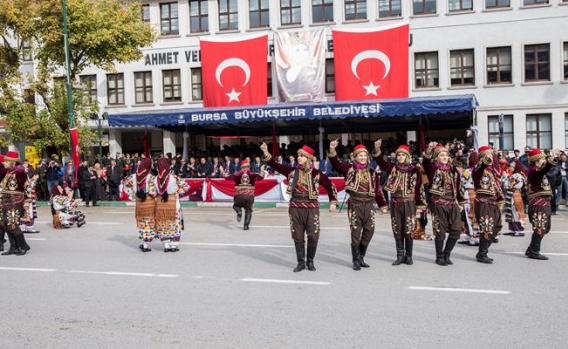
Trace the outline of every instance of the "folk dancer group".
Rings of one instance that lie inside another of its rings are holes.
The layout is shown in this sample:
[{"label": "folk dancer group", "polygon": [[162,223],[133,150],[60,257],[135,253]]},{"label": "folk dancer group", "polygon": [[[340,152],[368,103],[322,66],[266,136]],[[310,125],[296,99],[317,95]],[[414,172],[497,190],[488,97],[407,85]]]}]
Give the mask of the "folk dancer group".
[{"label": "folk dancer group", "polygon": [[189,190],[189,186],[186,182],[170,172],[171,164],[168,158],[160,158],[157,162],[157,175],[151,173],[153,164],[151,159],[143,158],[135,174],[131,175],[125,182],[124,189],[131,199],[136,201],[135,217],[140,239],[143,243],[138,246],[142,252],[151,252],[150,244],[157,236],[163,244],[165,252],[179,252],[179,244],[184,227],[181,205],[179,197]]}]

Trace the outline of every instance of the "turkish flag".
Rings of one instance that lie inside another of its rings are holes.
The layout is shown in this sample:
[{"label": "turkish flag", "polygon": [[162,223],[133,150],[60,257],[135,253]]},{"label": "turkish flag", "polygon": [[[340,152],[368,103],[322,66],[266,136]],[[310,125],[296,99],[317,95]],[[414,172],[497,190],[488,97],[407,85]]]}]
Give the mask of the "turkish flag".
[{"label": "turkish flag", "polygon": [[409,62],[409,23],[405,23],[385,28],[360,29],[356,30],[334,29],[333,36],[336,91],[335,100],[351,100],[397,98],[408,98]]},{"label": "turkish flag", "polygon": [[202,38],[200,42],[202,65],[202,75],[204,99],[203,103],[205,107],[260,105],[267,105],[267,77],[268,37],[266,33],[252,38],[229,41],[216,39]]}]

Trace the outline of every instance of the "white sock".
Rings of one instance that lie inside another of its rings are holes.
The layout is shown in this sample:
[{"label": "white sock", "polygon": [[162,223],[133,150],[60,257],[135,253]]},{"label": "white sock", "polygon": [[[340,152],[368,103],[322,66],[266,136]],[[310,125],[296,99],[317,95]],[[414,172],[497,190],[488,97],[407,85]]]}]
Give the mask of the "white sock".
[{"label": "white sock", "polygon": [[164,244],[164,248],[166,249],[170,249],[171,247],[170,241],[165,241]]}]

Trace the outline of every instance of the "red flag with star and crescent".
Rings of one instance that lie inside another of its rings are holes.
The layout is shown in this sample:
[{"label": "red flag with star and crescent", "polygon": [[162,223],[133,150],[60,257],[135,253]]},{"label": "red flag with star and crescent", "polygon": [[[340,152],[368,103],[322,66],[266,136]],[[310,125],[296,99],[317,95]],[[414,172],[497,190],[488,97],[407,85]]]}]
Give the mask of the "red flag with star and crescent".
[{"label": "red flag with star and crescent", "polygon": [[267,77],[268,37],[266,33],[251,38],[227,41],[222,39],[200,39],[202,67],[203,95],[203,103],[205,107],[260,105],[266,105],[268,96]]},{"label": "red flag with star and crescent", "polygon": [[402,98],[408,98],[409,62],[409,23],[404,23],[383,28],[361,29],[333,29],[334,61],[336,89],[335,100],[348,100]]}]

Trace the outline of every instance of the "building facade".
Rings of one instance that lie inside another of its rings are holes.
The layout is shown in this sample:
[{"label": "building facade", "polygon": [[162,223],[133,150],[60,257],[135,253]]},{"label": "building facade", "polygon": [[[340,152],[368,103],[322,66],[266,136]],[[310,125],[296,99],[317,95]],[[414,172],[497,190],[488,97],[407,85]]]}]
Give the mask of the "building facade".
[{"label": "building facade", "polygon": [[[411,37],[409,68],[410,97],[475,94],[479,104],[473,121],[481,145],[492,141],[498,149],[521,149],[526,145],[543,148],[568,148],[568,9],[568,0],[268,0],[144,1],[141,16],[153,26],[160,35],[152,47],[142,49],[144,56],[140,61],[116,66],[116,72],[110,73],[96,69],[88,69],[81,73],[81,80],[90,83],[86,93],[100,102],[101,113],[115,114],[153,112],[160,110],[187,108],[202,108],[202,86],[199,42],[202,37],[218,36],[235,37],[262,32],[268,33],[269,41],[268,104],[278,103],[276,84],[272,84],[273,68],[273,34],[278,31],[303,30],[326,27],[328,42],[326,69],[326,98],[334,101],[333,47],[330,28],[364,28],[385,26],[401,21],[409,21]],[[188,141],[199,148],[212,140],[154,129],[105,128],[111,153],[141,151],[144,132],[149,133],[151,149],[175,153]],[[440,134],[433,130],[426,136],[464,135],[466,130],[446,130]],[[216,145],[229,144],[235,140],[215,139]],[[503,145],[499,141],[499,120],[503,127]],[[408,140],[416,139],[416,132],[408,132]]]}]

